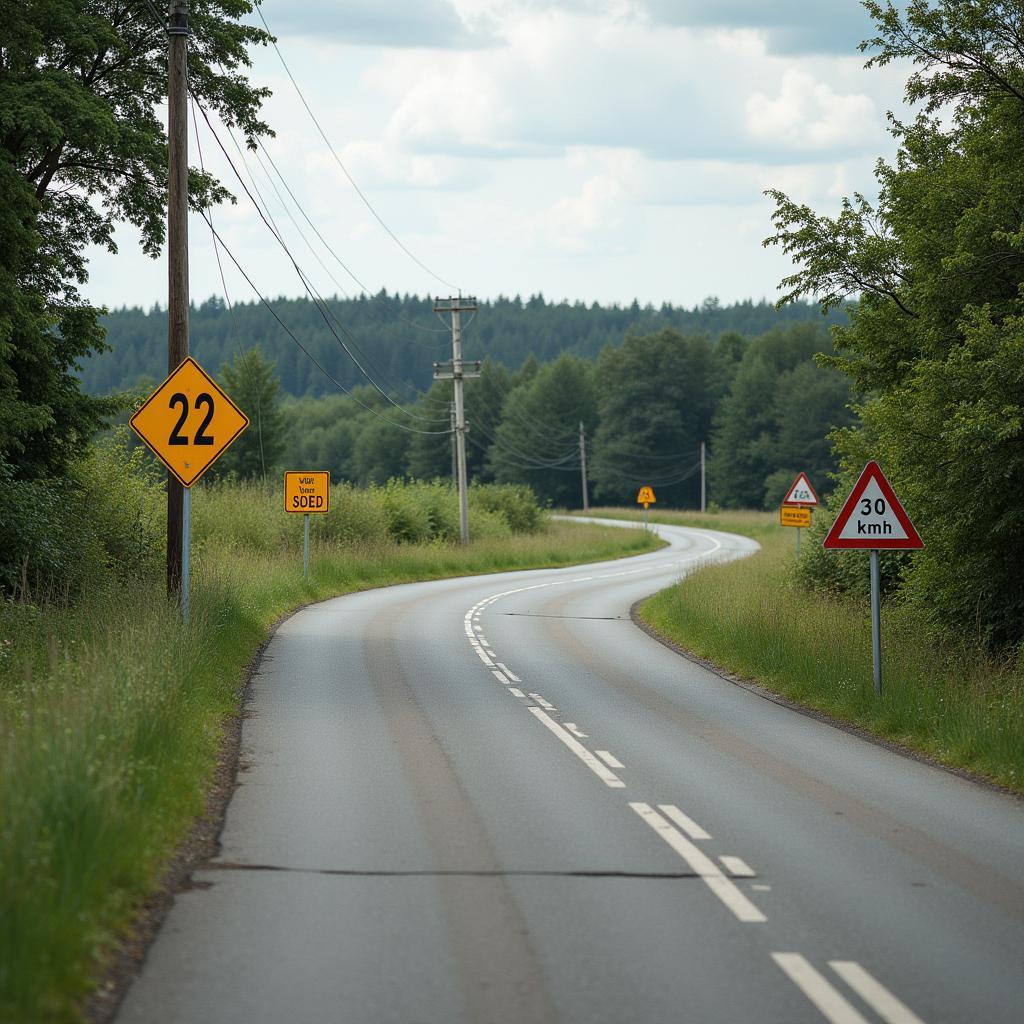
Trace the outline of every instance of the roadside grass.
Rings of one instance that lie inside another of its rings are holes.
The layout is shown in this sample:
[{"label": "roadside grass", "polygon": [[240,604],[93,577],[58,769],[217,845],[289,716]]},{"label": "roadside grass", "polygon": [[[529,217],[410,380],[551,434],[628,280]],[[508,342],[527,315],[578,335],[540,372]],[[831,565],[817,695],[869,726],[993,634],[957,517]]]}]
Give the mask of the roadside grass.
[{"label": "roadside grass", "polygon": [[726,564],[710,566],[646,601],[639,611],[642,619],[660,634],[701,657],[803,705],[1018,792],[1024,794],[1024,669],[1020,664],[996,663],[973,650],[940,649],[929,644],[908,609],[898,606],[882,607],[883,694],[879,699],[873,693],[868,600],[840,599],[797,589],[791,579],[795,560],[793,531],[778,526],[775,513],[721,513],[715,514],[665,513],[662,521],[730,531],[753,537],[763,546],[754,556]]},{"label": "roadside grass", "polygon": [[634,531],[563,522],[542,524],[534,533],[514,534],[495,517],[466,550],[437,535],[430,541],[401,544],[367,525],[366,534],[347,540],[330,539],[322,526],[313,545],[310,582],[302,581],[300,517],[280,522],[276,545],[245,541],[258,526],[252,509],[269,500],[258,489],[222,488],[196,494],[197,547],[193,563],[192,622],[184,629],[156,580],[113,583],[90,589],[73,608],[61,610],[7,602],[0,604],[0,1021],[37,1024],[80,1020],[82,1002],[112,948],[203,807],[222,741],[222,725],[239,707],[239,686],[247,666],[274,622],[304,604],[367,588],[449,576],[573,564],[634,554],[660,546],[656,538]]}]

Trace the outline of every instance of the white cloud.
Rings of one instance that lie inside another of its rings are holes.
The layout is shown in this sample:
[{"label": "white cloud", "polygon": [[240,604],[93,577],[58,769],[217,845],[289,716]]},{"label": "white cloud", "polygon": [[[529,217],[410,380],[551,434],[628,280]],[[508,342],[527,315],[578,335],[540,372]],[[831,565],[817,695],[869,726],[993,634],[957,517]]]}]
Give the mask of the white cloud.
[{"label": "white cloud", "polygon": [[879,143],[880,119],[872,99],[862,93],[840,94],[802,69],[790,68],[785,71],[779,90],[773,98],[757,91],[746,100],[746,126],[752,137],[800,151],[817,150],[833,150],[852,145],[859,149],[869,142]]}]

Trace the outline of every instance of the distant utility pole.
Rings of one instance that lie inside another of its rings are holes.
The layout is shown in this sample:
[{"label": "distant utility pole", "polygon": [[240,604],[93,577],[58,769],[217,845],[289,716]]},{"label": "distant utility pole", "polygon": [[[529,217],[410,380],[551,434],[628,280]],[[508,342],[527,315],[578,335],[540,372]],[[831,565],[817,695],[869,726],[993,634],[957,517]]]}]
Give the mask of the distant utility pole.
[{"label": "distant utility pole", "polygon": [[448,363],[434,363],[434,379],[453,379],[455,404],[455,428],[457,467],[457,477],[460,507],[460,538],[463,545],[469,542],[468,506],[468,488],[465,441],[466,428],[463,389],[463,379],[479,378],[481,371],[479,361],[464,365],[461,350],[461,312],[474,312],[478,309],[475,298],[459,298],[435,299],[434,309],[436,313],[450,313],[452,328],[452,360]]},{"label": "distant utility pole", "polygon": [[583,507],[583,512],[589,512],[589,506],[586,461],[585,435],[583,422],[580,420],[579,429],[579,443],[581,470],[582,493]]},{"label": "distant utility pole", "polygon": [[[168,26],[168,141],[169,145],[168,208],[168,373],[173,372],[189,353],[188,168],[187,0],[170,0]],[[189,492],[169,472],[167,486],[167,585],[169,595],[181,601],[182,592],[183,546]]]},{"label": "distant utility pole", "polygon": [[701,513],[706,512],[706,477],[705,473],[706,463],[706,446],[703,440],[700,445],[700,509]]},{"label": "distant utility pole", "polygon": [[451,444],[451,476],[453,486],[458,486],[457,452],[456,429],[456,416],[455,403],[454,400],[450,403],[450,422]]}]

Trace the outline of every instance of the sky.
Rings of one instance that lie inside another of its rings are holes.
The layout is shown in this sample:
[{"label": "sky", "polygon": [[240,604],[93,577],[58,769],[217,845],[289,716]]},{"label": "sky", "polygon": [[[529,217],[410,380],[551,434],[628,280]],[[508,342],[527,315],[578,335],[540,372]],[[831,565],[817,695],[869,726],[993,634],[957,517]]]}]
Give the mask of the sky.
[{"label": "sky", "polygon": [[[246,159],[280,232],[311,283],[324,295],[372,292],[526,296],[539,293],[556,300],[694,305],[711,295],[725,302],[777,297],[777,284],[793,268],[780,250],[760,245],[771,232],[771,204],[762,191],[774,187],[826,214],[853,191],[874,195],[874,161],[893,154],[885,113],[900,108],[906,68],[864,69],[858,43],[872,34],[870,18],[854,0],[345,0],[265,0],[263,12],[283,56],[337,155],[337,161],[308,115],[273,49],[255,51],[251,78],[274,91],[263,112],[276,134],[265,146],[304,212],[354,278],[322,246],[299,211],[281,204],[256,159]],[[259,289],[271,297],[304,295],[303,285],[200,122],[199,147],[192,136],[191,161],[215,170],[239,200],[213,213],[215,226]],[[167,263],[143,256],[131,228],[118,229],[118,255],[93,250],[87,297],[108,307],[165,303]],[[190,221],[191,295],[196,303],[223,291],[208,226],[195,216]],[[232,301],[251,301],[255,294],[224,256],[226,287]]]}]

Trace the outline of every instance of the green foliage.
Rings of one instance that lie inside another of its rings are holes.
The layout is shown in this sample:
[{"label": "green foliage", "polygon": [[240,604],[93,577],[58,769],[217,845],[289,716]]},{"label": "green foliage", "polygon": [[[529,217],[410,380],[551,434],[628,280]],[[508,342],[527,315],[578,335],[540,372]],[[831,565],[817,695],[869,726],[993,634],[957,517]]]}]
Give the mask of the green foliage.
[{"label": "green foliage", "polygon": [[[618,345],[627,333],[652,334],[668,326],[684,334],[756,336],[778,325],[820,318],[814,304],[800,303],[779,311],[769,303],[746,301],[727,306],[705,304],[689,310],[667,304],[658,307],[555,303],[536,297],[528,300],[500,297],[481,301],[479,311],[464,332],[465,358],[484,359],[516,369],[534,355],[534,364],[552,361],[565,351],[593,360],[607,344]],[[433,314],[431,298],[381,292],[374,296],[326,300],[333,315],[372,348],[374,377],[404,400],[432,387],[432,361],[451,357],[447,333]],[[276,364],[285,396],[320,397],[334,394],[333,384],[303,355],[261,303],[238,303],[230,313],[221,299],[210,298],[193,309],[190,316],[191,350],[203,365],[216,366],[231,358],[238,336],[259,347]],[[82,379],[88,392],[102,395],[127,389],[142,376],[163,379],[166,361],[166,312],[160,309],[121,308],[102,319],[112,351],[91,357],[83,364]],[[275,300],[275,307],[319,362],[347,388],[364,386],[367,381],[342,351],[314,303],[305,298]],[[410,327],[409,321],[442,333],[432,335]],[[475,383],[466,389],[470,400]]]},{"label": "green foliage", "polygon": [[149,457],[139,448],[131,448],[125,428],[91,447],[65,480],[18,480],[0,473],[0,518],[5,542],[0,550],[0,592],[19,595],[21,599],[65,602],[112,576],[124,580],[131,578],[158,578],[163,555],[164,497],[162,485]]},{"label": "green foliage", "polygon": [[1014,648],[1024,639],[1024,602],[1019,569],[1024,560],[1024,388],[1020,370],[1024,330],[1024,248],[1019,199],[1024,187],[1024,60],[1019,49],[1019,5],[987,0],[932,5],[916,0],[904,10],[868,2],[880,33],[865,46],[875,52],[868,66],[907,58],[916,66],[907,83],[907,98],[923,108],[911,123],[891,122],[900,149],[895,165],[878,164],[879,199],[874,206],[859,196],[845,203],[837,219],[820,216],[776,192],[775,234],[768,242],[782,245],[800,267],[786,282],[790,297],[823,296],[826,305],[859,290],[861,297],[848,326],[835,331],[839,354],[828,361],[850,374],[858,391],[867,395],[857,429],[837,435],[844,484],[850,484],[868,455],[879,459],[925,540],[926,549],[909,561],[902,575],[901,596],[918,609],[934,634],[971,635],[992,646]]},{"label": "green foliage", "polygon": [[[166,97],[166,41],[162,24],[142,5],[69,4],[61,0],[30,0],[5,7],[1,43],[0,91],[0,310],[0,456],[21,480],[61,477],[115,405],[81,395],[75,364],[103,347],[99,311],[83,300],[76,289],[87,280],[87,246],[102,245],[114,252],[114,221],[128,221],[140,230],[144,251],[157,256],[163,241],[167,150],[159,109]],[[244,0],[197,0],[190,13],[190,85],[197,98],[252,139],[269,131],[257,116],[264,91],[251,88],[239,70],[249,66],[248,45],[264,41],[266,34],[237,21],[253,8]],[[210,176],[192,171],[189,189],[202,206],[228,195]]]},{"label": "green foliage", "polygon": [[474,482],[469,491],[469,503],[471,511],[483,511],[500,517],[511,531],[516,534],[526,534],[536,532],[542,525],[543,515],[533,492],[527,485],[500,484],[482,485]]},{"label": "green foliage", "polygon": [[716,410],[710,471],[710,491],[723,507],[774,507],[800,471],[806,472],[821,494],[836,466],[827,438],[830,430],[850,422],[848,383],[834,370],[815,365],[814,356],[831,348],[826,332],[817,325],[802,324],[776,329],[750,343],[744,350],[729,391]]},{"label": "green foliage", "polygon": [[221,371],[222,385],[231,398],[242,410],[250,420],[250,425],[215,464],[214,471],[219,475],[234,475],[243,480],[266,479],[279,467],[285,450],[285,419],[278,400],[279,382],[274,375],[274,366],[264,360],[258,347],[237,353],[231,364],[224,364]]},{"label": "green foliage", "polygon": [[557,505],[570,506],[580,502],[581,482],[579,475],[578,434],[581,421],[587,432],[592,434],[597,421],[597,403],[593,366],[575,356],[564,354],[554,361],[540,366],[534,375],[513,387],[503,404],[501,421],[494,433],[495,443],[489,452],[489,465],[497,482],[525,483]]},{"label": "green foliage", "polygon": [[630,335],[620,348],[607,348],[600,357],[597,368],[600,424],[595,436],[590,470],[596,497],[604,503],[633,501],[640,485],[654,485],[659,503],[692,507],[699,504],[700,477],[694,470],[701,442],[708,440],[712,415],[723,390],[735,343],[730,340],[723,352],[726,360],[720,365],[706,337],[686,336],[668,328],[653,335]]}]

